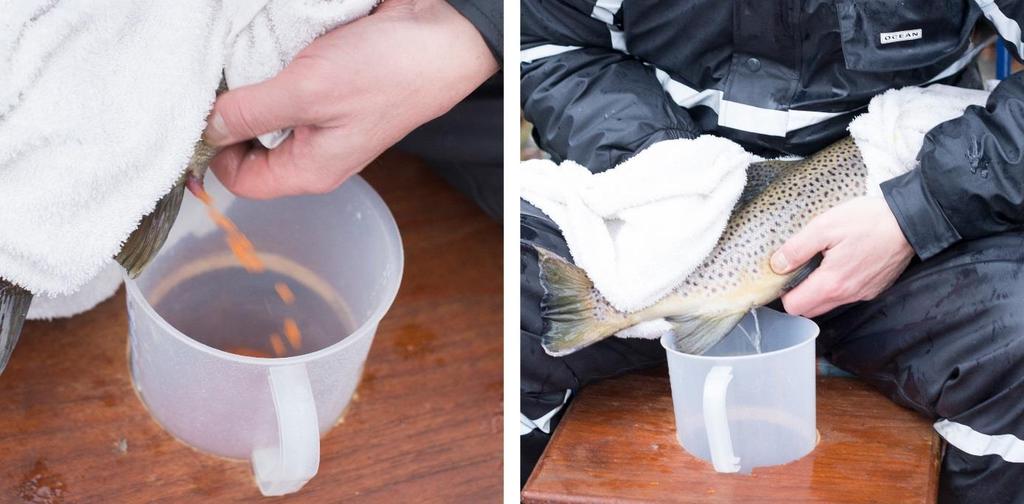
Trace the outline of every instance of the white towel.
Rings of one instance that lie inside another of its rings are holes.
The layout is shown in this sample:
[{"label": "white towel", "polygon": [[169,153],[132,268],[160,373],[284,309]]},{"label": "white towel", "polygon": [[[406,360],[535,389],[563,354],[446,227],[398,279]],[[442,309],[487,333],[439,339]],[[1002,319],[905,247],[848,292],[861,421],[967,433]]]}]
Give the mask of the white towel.
[{"label": "white towel", "polygon": [[94,278],[72,294],[53,297],[43,296],[36,296],[31,303],[27,318],[31,320],[49,320],[74,316],[89,310],[112,296],[118,289],[122,283],[124,269],[115,262],[111,262]]},{"label": "white towel", "polygon": [[861,152],[868,169],[868,195],[881,195],[879,184],[909,171],[917,167],[917,156],[923,144],[924,135],[939,124],[960,116],[969,105],[985,105],[989,91],[968,89],[943,85],[933,85],[925,88],[909,87],[888,91],[871,99],[866,113],[860,115],[850,123],[848,130]]},{"label": "white towel", "polygon": [[[612,170],[595,176],[571,160],[557,166],[549,161],[532,160],[521,163],[521,196],[547,214],[560,228],[576,264],[585,270],[597,289],[617,310],[633,311],[652,304],[679,285],[704,259],[718,240],[744,184],[746,167],[757,158],[743,151],[737,144],[725,139],[705,136],[692,140],[673,140],[657,143]],[[913,169],[925,134],[940,123],[960,116],[968,105],[984,105],[989,92],[937,85],[926,88],[907,88],[889,91],[872,99],[866,112],[853,121],[849,128],[867,163],[869,194],[880,194],[877,184]],[[665,320],[653,320],[619,331],[618,337],[656,338],[672,328]]]},{"label": "white towel", "polygon": [[744,186],[746,165],[754,158],[735,143],[719,137],[704,136],[693,140],[670,140],[654,144],[611,170],[596,175],[570,160],[558,165],[546,160],[532,160],[520,164],[521,196],[549,216],[561,229],[576,264],[585,270],[597,289],[619,310],[634,311],[649,306],[680,284],[700,263],[715,245]]},{"label": "white towel", "polygon": [[138,0],[95,0],[88,2],[55,2],[48,0],[0,0],[0,276],[40,295],[70,294],[103,271],[131,232],[180,176],[204,127],[223,69],[231,88],[272,77],[315,37],[334,27],[367,14],[377,0],[180,0],[171,2]]}]

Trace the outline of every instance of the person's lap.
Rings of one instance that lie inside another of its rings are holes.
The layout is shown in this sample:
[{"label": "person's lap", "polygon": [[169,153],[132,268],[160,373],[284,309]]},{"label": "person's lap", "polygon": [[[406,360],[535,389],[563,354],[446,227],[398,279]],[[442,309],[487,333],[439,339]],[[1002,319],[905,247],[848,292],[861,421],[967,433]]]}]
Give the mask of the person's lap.
[{"label": "person's lap", "polygon": [[539,306],[544,291],[539,282],[536,253],[532,246],[540,246],[571,260],[568,248],[557,227],[546,215],[528,203],[520,202],[521,253],[520,259],[521,317],[521,484],[525,482],[548,440],[572,394],[580,388],[595,381],[660,364],[665,360],[664,352],[658,341],[611,338],[564,357],[551,357],[544,352],[539,341],[543,326]]},{"label": "person's lap", "polygon": [[[1024,495],[987,494],[1020,487],[1019,479],[1024,478],[1024,400],[1024,271],[1024,233],[1012,232],[961,243],[926,261],[913,263],[897,282],[874,300],[841,307],[816,320],[823,329],[818,343],[820,352],[834,364],[872,384],[897,403],[945,424],[939,428],[949,443],[944,459],[941,492],[944,501],[1009,502],[1024,501]],[[967,453],[998,447],[988,445],[996,435],[1015,435],[1018,463],[1007,462],[1003,457],[1015,459],[1011,454],[971,455]],[[964,436],[963,425],[980,434]]]},{"label": "person's lap", "polygon": [[419,127],[396,145],[398,149],[421,157],[452,186],[474,201],[486,213],[500,223],[502,218],[504,173],[502,155],[502,93],[500,72],[444,115]]},{"label": "person's lap", "polygon": [[[539,337],[543,330],[543,323],[539,311],[539,302],[544,293],[538,279],[536,254],[533,245],[544,247],[572,261],[568,249],[553,223],[537,209],[525,203],[521,207],[521,233],[525,242],[521,247],[521,277],[534,280],[521,283],[521,301],[524,306],[538,306],[536,310],[521,310],[521,372],[523,380],[521,386],[525,394],[554,394],[564,396],[568,389],[574,390],[580,387],[601,379],[620,375],[626,372],[659,364],[666,359],[658,341],[611,338],[587,348],[563,357],[552,357],[546,354],[541,347]],[[548,410],[527,412],[547,414]]]},{"label": "person's lap", "polygon": [[[818,350],[836,365],[861,377],[898,403],[931,417],[961,424],[988,435],[1009,434],[1024,438],[1024,301],[1024,233],[1013,232],[959,244],[925,262],[915,261],[892,287],[873,300],[840,307],[816,320],[822,328]],[[610,338],[566,357],[554,358],[544,354],[538,338],[544,328],[538,307],[543,290],[539,284],[534,245],[542,246],[570,259],[568,250],[554,223],[530,204],[521,203],[521,385],[523,426],[521,440],[523,481],[528,476],[572,392],[594,381],[661,364],[665,356],[657,341]],[[983,493],[1016,486],[998,483],[1005,479],[1024,477],[1024,464],[1004,463],[999,455],[973,456],[951,447],[944,458],[943,495],[949,499],[958,489],[973,492],[969,498],[1001,503],[1001,496]]]}]

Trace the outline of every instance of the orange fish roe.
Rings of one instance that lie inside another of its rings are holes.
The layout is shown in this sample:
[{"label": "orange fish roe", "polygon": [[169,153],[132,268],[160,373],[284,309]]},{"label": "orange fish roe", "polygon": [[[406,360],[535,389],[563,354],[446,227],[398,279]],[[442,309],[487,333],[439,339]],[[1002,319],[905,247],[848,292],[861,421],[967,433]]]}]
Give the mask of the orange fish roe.
[{"label": "orange fish roe", "polygon": [[[265,271],[265,266],[256,253],[255,248],[251,242],[237,227],[234,222],[216,208],[212,197],[205,190],[198,179],[190,178],[188,184],[190,191],[206,206],[209,217],[225,234],[225,241],[240,264],[250,273],[260,273]],[[284,335],[292,349],[297,351],[302,343],[301,332],[295,320],[289,317],[285,319],[283,326]],[[274,287],[279,298],[287,305],[292,305],[295,300],[295,295],[285,282],[276,282]],[[275,356],[282,357],[286,355],[287,350],[281,336],[276,333],[272,333],[269,340]],[[237,347],[229,350],[233,353],[247,356],[269,358],[273,357],[266,352],[248,347]]]},{"label": "orange fish roe", "polygon": [[238,355],[262,358],[272,358],[272,355],[264,351],[248,347],[240,347],[229,348],[227,351]]},{"label": "orange fish roe", "polygon": [[293,349],[298,350],[301,345],[301,332],[295,320],[289,317],[285,319],[283,328],[285,336]]},{"label": "orange fish roe", "polygon": [[275,289],[278,295],[281,299],[286,305],[293,305],[295,298],[294,294],[285,282],[276,282],[275,285]]},{"label": "orange fish roe", "polygon": [[270,336],[270,342],[276,356],[281,357],[285,355],[286,349],[283,341],[282,340],[281,336],[275,333]]},{"label": "orange fish roe", "polygon": [[190,189],[196,197],[206,205],[208,214],[215,224],[225,232],[225,241],[243,267],[248,271],[256,273],[265,271],[265,266],[258,256],[252,243],[237,227],[228,217],[215,208],[212,197],[198,184],[190,185]]}]

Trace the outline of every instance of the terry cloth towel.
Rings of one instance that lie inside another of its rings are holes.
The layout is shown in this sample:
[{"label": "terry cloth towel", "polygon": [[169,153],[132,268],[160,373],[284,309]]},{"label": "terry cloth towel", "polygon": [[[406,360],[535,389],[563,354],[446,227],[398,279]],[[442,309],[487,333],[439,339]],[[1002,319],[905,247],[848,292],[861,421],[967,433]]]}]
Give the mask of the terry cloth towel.
[{"label": "terry cloth towel", "polygon": [[924,135],[941,123],[961,116],[966,108],[971,105],[984,106],[990,92],[942,85],[934,85],[926,88],[910,87],[887,91],[871,99],[866,113],[859,116],[850,123],[848,130],[861,152],[868,169],[868,195],[881,196],[880,183],[905,173],[917,167],[917,156],[923,144]]},{"label": "terry cloth towel", "polygon": [[[546,213],[560,227],[575,262],[584,269],[602,295],[618,310],[633,311],[648,306],[676,287],[707,256],[718,239],[744,183],[746,166],[757,159],[729,140],[705,136],[692,140],[671,140],[657,143],[608,172],[595,175],[570,160],[557,166],[549,161],[526,161],[521,164],[521,197]],[[868,169],[869,194],[880,194],[878,184],[915,168],[924,135],[938,124],[960,116],[968,105],[984,105],[989,92],[937,85],[926,88],[907,88],[889,91],[872,99],[866,112],[852,121],[849,131],[861,150]],[[657,338],[672,327],[664,320],[644,322],[616,334],[621,337]]]},{"label": "terry cloth towel", "polygon": [[719,137],[703,136],[693,140],[683,139],[658,142],[613,169],[596,174],[569,160],[558,165],[548,160],[531,160],[520,164],[521,196],[549,216],[561,229],[575,263],[585,270],[595,286],[613,306],[622,311],[635,311],[651,305],[681,283],[714,247],[744,186],[746,167],[754,157],[733,142]]},{"label": "terry cloth towel", "polygon": [[74,316],[89,310],[113,295],[121,285],[123,277],[123,269],[116,262],[111,262],[101,270],[99,274],[73,294],[55,296],[57,297],[38,296],[31,303],[27,318],[31,320],[49,320]]},{"label": "terry cloth towel", "polygon": [[[230,88],[265,80],[280,71],[302,48],[325,31],[369,13],[377,0],[181,0],[167,3],[142,0],[96,0],[88,2],[55,2],[51,0],[0,0],[0,141],[0,276],[39,295],[72,294],[104,270],[140,221],[179,178],[204,127],[223,71]],[[281,134],[260,138],[271,145],[281,140]]]}]

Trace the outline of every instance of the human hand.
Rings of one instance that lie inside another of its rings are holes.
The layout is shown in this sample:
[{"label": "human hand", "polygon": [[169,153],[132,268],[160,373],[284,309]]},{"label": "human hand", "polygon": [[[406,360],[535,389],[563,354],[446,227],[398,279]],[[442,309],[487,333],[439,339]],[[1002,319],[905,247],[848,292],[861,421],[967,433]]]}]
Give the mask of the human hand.
[{"label": "human hand", "polygon": [[883,197],[860,197],[837,206],[816,217],[802,230],[790,238],[771,258],[772,269],[779,274],[788,273],[798,268],[820,251],[824,255],[821,265],[801,283],[781,298],[787,313],[809,317],[821,315],[840,305],[874,298],[894,283],[915,254]]},{"label": "human hand", "polygon": [[[235,194],[252,198],[271,198],[288,195],[329,192],[418,126],[445,113],[498,70],[497,62],[472,24],[443,0],[384,0],[373,14],[328,32],[301,51],[287,67],[271,80],[222,93],[217,99],[203,136],[209,144],[225,147],[209,163],[219,180]],[[247,140],[285,127],[293,127],[293,134],[279,147],[270,151]]]}]

